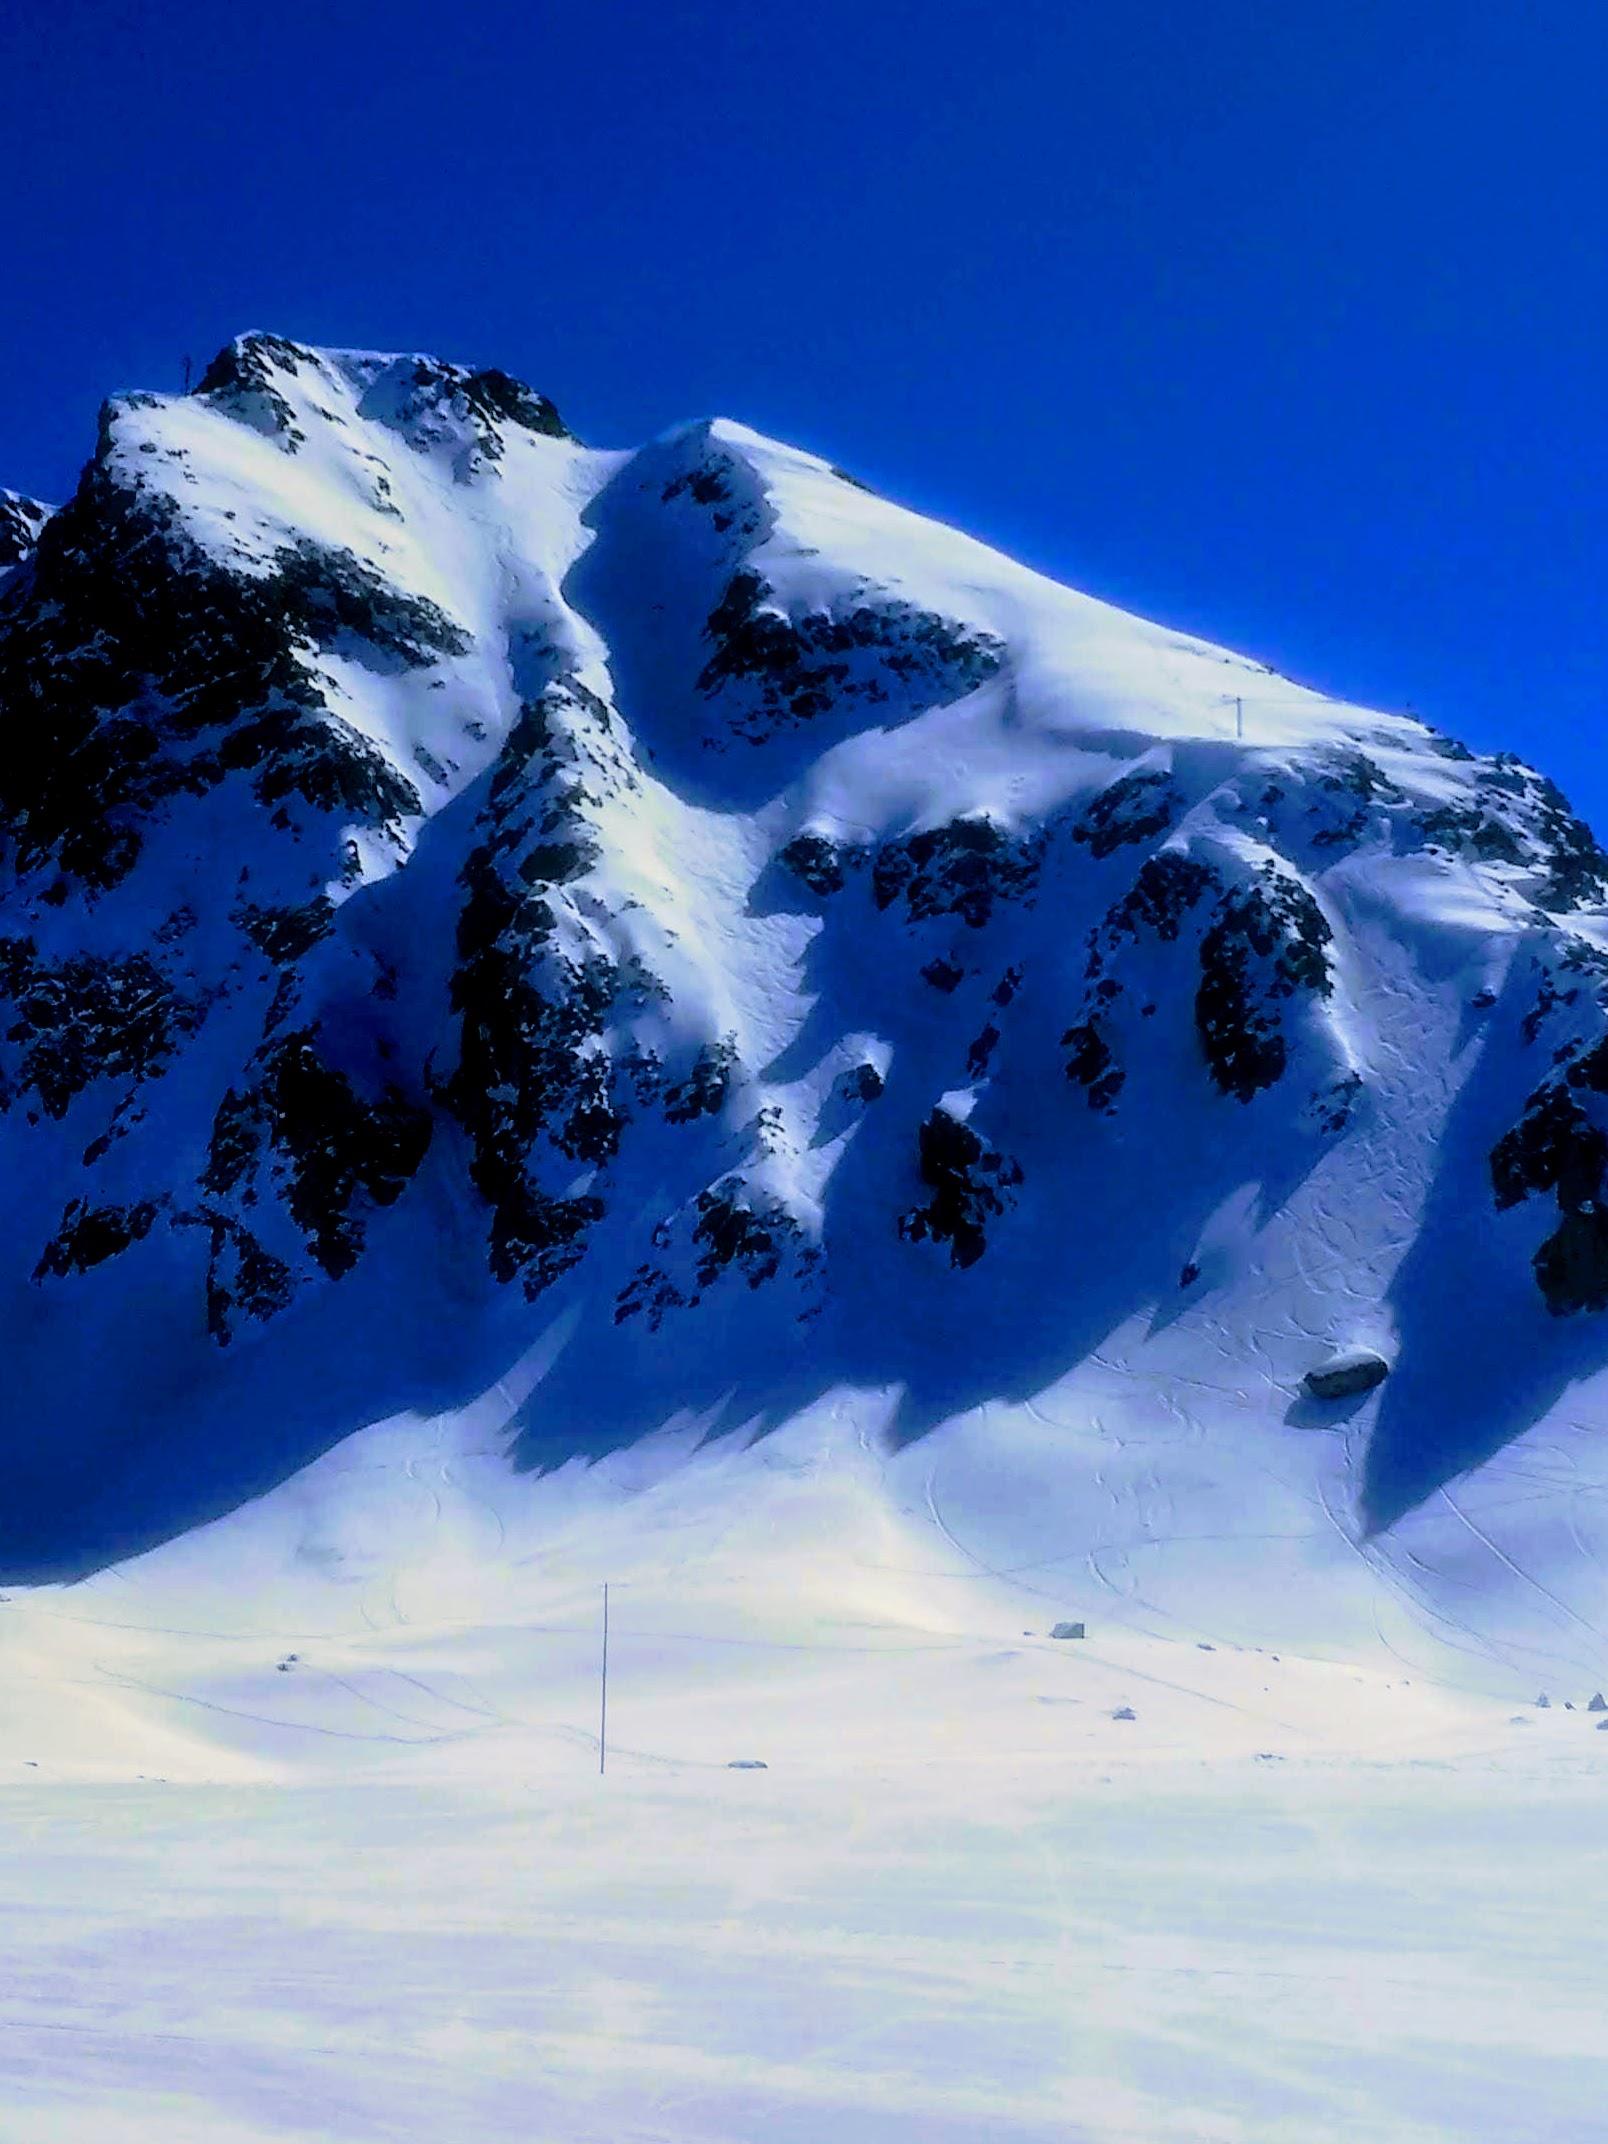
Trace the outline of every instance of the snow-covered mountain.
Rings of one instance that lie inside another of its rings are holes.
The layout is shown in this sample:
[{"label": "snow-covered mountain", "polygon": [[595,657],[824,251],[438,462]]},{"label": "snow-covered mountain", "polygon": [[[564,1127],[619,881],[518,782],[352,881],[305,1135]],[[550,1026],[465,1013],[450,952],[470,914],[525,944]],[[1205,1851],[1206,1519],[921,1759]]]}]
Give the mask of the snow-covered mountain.
[{"label": "snow-covered mountain", "polygon": [[[871,494],[840,470],[725,421],[684,426],[632,454],[584,448],[545,398],[503,373],[250,336],[224,350],[189,397],[130,394],[108,404],[78,493],[58,511],[0,493],[0,1183],[5,1187],[3,1568],[14,1577],[84,1570],[235,1506],[364,1426],[499,1403],[526,1466],[594,1459],[662,1428],[767,1430],[841,1403],[889,1461],[942,1429],[984,1557],[1054,1538],[1132,1574],[1178,1512],[1238,1543],[1245,1584],[1285,1585],[1288,1511],[1313,1509],[1342,1561],[1416,1525],[1447,1487],[1500,1452],[1587,1450],[1608,1368],[1608,860],[1550,782],[1510,756],[1480,757],[1414,719],[1335,703],[1227,651],[1123,615]],[[1533,1502],[1545,1578],[1503,1549],[1519,1580],[1558,1598],[1566,1520],[1556,1497]],[[1382,1383],[1322,1400],[1306,1379],[1355,1349],[1389,1366]],[[1104,1498],[1101,1542],[1074,1542],[1083,1484]]]}]

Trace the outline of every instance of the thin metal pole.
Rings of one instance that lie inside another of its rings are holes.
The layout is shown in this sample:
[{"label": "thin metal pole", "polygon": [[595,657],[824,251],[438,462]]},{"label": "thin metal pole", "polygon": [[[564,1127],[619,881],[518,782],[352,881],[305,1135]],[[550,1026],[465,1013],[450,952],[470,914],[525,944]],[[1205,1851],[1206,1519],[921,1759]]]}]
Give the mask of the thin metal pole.
[{"label": "thin metal pole", "polygon": [[609,1585],[605,1582],[603,1586],[603,1610],[601,1678],[600,1743],[600,1776],[606,1769],[607,1696],[609,1610],[608,1603]]},{"label": "thin metal pole", "polygon": [[1242,698],[1236,697],[1235,701],[1236,713],[1236,738],[1243,740],[1243,705]]}]

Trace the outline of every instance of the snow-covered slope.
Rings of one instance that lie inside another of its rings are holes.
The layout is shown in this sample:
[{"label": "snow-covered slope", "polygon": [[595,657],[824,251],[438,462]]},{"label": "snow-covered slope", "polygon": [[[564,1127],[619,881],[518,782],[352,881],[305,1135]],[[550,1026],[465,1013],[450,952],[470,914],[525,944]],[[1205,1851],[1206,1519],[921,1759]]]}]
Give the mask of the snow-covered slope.
[{"label": "snow-covered slope", "polygon": [[[700,1437],[836,1421],[888,1496],[982,1570],[1074,1569],[1155,1629],[1192,1616],[1331,1646],[1405,1597],[1416,1628],[1515,1660],[1597,1645],[1602,1464],[1594,1440],[1608,1365],[1608,861],[1550,783],[1510,757],[1480,758],[1414,720],[1334,703],[1233,654],[1113,611],[869,494],[838,469],[725,421],[682,427],[633,455],[586,450],[544,399],[503,373],[249,337],[225,350],[190,398],[129,395],[109,405],[79,492],[57,512],[0,495],[0,1183],[5,1184],[3,1570],[15,1579],[87,1570],[240,1505],[356,1430],[496,1417],[531,1502],[660,1431],[684,1467]],[[1391,1366],[1369,1391],[1316,1400],[1306,1374],[1359,1347]]]}]

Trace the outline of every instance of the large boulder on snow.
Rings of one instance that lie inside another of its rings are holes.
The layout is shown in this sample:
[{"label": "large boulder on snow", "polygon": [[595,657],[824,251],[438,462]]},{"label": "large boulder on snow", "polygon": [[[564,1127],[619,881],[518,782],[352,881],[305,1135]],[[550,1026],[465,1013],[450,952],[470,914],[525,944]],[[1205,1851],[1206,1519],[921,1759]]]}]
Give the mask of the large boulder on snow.
[{"label": "large boulder on snow", "polygon": [[1390,1365],[1382,1356],[1370,1349],[1358,1348],[1338,1353],[1306,1373],[1305,1389],[1312,1397],[1322,1400],[1337,1400],[1363,1394],[1382,1382],[1389,1373]]}]

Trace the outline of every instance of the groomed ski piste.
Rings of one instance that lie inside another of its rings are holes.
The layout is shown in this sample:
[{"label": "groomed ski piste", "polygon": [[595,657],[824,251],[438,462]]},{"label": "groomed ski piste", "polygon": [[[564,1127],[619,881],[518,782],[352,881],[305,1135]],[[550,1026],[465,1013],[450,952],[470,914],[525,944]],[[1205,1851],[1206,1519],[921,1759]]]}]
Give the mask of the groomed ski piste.
[{"label": "groomed ski piste", "polygon": [[[185,398],[125,397],[72,508],[0,519],[6,902],[7,1474],[0,1671],[5,1826],[0,2131],[7,2144],[544,2139],[556,2144],[1312,2144],[1591,2139],[1602,2132],[1608,1497],[1598,1065],[1608,926],[1600,852],[1540,777],[1072,594],[736,425],[689,426],[635,455],[592,453],[505,376],[247,337]],[[1318,1400],[1308,1375],[1361,1348],[1388,1372],[1367,1391]],[[271,582],[250,646],[218,644],[231,585]],[[607,1751],[600,1749],[603,1586],[609,1591]]]}]

